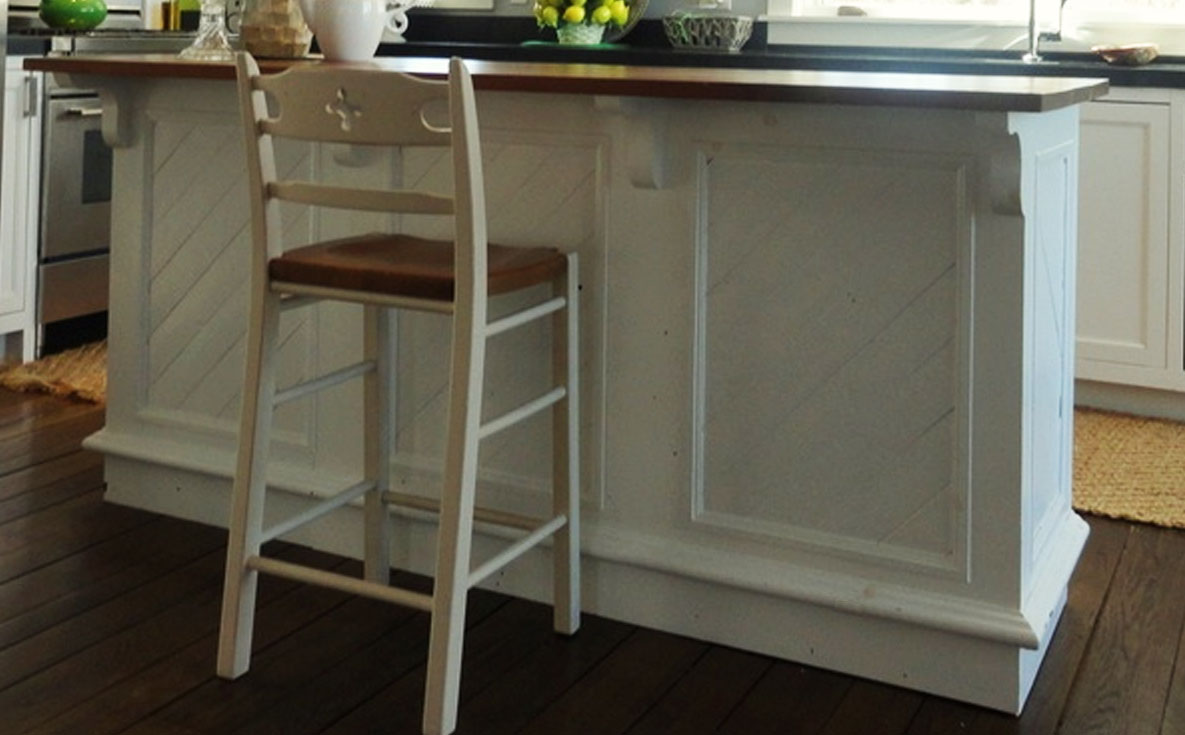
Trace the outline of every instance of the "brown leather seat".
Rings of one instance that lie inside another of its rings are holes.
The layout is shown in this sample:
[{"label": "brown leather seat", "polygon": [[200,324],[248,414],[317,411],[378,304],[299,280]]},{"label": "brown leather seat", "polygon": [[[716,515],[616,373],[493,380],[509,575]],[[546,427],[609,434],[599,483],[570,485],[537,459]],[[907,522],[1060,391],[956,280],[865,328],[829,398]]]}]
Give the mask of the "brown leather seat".
[{"label": "brown leather seat", "polygon": [[[326,241],[295,249],[269,261],[269,276],[274,281],[445,301],[454,300],[454,243],[396,234],[373,233],[368,235]],[[565,255],[552,248],[530,248],[490,244],[488,248],[488,294],[494,295],[552,281],[562,275],[567,267]]]}]

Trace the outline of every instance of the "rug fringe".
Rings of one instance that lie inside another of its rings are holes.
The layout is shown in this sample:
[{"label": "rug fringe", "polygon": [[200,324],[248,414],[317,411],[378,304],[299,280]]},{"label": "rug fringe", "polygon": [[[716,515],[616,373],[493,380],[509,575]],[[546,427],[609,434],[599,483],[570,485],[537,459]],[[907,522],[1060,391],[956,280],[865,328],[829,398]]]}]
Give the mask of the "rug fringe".
[{"label": "rug fringe", "polygon": [[101,341],[53,355],[28,363],[13,365],[0,371],[0,385],[11,390],[23,392],[41,392],[61,397],[101,404],[105,403],[107,378],[106,361],[106,341]]}]

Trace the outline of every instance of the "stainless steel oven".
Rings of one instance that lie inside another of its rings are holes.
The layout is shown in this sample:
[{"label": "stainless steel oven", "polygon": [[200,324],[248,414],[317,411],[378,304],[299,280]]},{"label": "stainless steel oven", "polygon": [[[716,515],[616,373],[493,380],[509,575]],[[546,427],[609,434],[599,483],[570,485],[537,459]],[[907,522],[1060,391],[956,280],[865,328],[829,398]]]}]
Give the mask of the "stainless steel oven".
[{"label": "stainless steel oven", "polygon": [[107,307],[111,204],[112,152],[101,136],[101,102],[94,92],[58,87],[51,77],[47,81],[43,136],[40,239],[38,279],[38,317],[42,347],[62,339],[53,334],[61,323],[88,317],[100,321]]},{"label": "stainless steel oven", "polygon": [[[39,238],[37,308],[39,354],[45,354],[105,336],[110,245],[112,153],[101,137],[101,100],[93,91],[60,87],[54,75],[47,75],[42,135],[41,214]],[[190,44],[194,34],[145,30],[138,0],[107,0],[108,19],[93,31],[71,33],[47,28],[37,18],[37,0],[11,0],[6,20],[23,41],[43,40],[48,54],[98,53],[175,52]]]}]

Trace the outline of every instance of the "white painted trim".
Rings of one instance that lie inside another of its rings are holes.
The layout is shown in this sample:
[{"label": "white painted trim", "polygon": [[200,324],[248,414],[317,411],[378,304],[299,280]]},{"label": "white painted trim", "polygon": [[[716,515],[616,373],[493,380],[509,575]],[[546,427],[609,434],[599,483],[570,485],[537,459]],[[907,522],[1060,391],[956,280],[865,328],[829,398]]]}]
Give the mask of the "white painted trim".
[{"label": "white painted trim", "polygon": [[[853,614],[868,615],[1035,650],[1053,620],[1044,615],[1045,603],[1034,605],[1040,613],[1025,614],[1022,610],[896,585],[888,585],[869,578],[822,571],[770,559],[762,560],[746,554],[704,548],[698,544],[654,536],[586,518],[582,551],[585,556],[743,590],[818,605]],[[105,429],[85,440],[85,446],[113,457],[225,479],[228,492],[233,456],[229,453],[195,455],[192,447],[156,438],[121,436]],[[341,489],[340,484],[299,467],[272,466],[269,470],[269,489],[291,494],[293,502],[313,503]],[[1062,562],[1046,565],[1043,577],[1054,592],[1059,573],[1067,577],[1081,545],[1057,555]],[[493,533],[482,527],[483,535],[505,538],[518,536],[509,532]],[[433,514],[413,513],[418,520],[430,524],[434,522]]]},{"label": "white painted trim", "polygon": [[1065,582],[1072,574],[1090,533],[1087,523],[1066,506],[1053,525],[1051,533],[1059,542],[1046,547],[1047,556],[1033,570],[1027,598],[1022,601],[1022,611],[1034,630],[1045,631],[1057,621],[1065,595]]},{"label": "white painted trim", "polygon": [[1170,391],[1145,387],[1079,379],[1075,385],[1076,406],[1129,413],[1138,415],[1165,418],[1177,421],[1185,421],[1185,392],[1174,390]]},{"label": "white painted trim", "polygon": [[1019,610],[918,589],[880,583],[876,580],[829,571],[822,571],[771,560],[759,560],[751,556],[705,548],[701,545],[612,528],[603,523],[585,521],[584,552],[600,559],[686,577],[710,583],[827,607],[856,615],[868,615],[1027,648],[1036,649],[1051,620],[1037,627]]},{"label": "white painted trim", "polygon": [[[197,473],[229,481],[233,474],[235,455],[233,447],[217,450],[157,436],[148,436],[120,433],[108,427],[86,438],[83,443],[84,448],[108,455]],[[273,463],[269,469],[268,488],[281,490],[312,498],[328,497],[342,489],[341,475],[336,473],[319,472],[306,466],[286,463]]]}]

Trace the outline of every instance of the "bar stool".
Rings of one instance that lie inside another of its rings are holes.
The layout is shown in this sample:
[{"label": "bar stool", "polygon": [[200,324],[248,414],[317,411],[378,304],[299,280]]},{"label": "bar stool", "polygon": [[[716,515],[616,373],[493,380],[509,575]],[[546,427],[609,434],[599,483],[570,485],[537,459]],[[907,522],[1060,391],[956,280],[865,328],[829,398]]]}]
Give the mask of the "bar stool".
[{"label": "bar stool", "polygon": [[[251,55],[239,52],[236,59],[242,117],[245,129],[252,217],[251,296],[238,458],[234,482],[217,666],[218,676],[234,679],[248,670],[258,574],[265,573],[414,607],[431,613],[423,724],[425,734],[442,735],[455,730],[467,591],[545,538],[553,539],[554,628],[569,635],[579,626],[579,525],[577,384],[577,258],[553,249],[487,244],[480,146],[472,82],[463,61],[451,59],[447,81],[425,79],[369,67],[299,64],[280,74],[263,76]],[[425,310],[452,315],[451,368],[435,577],[431,595],[389,586],[389,505],[404,503],[423,508],[425,502],[390,490],[391,402],[394,363],[388,324],[391,308]],[[273,406],[358,376],[364,381],[364,480],[270,528],[262,527],[270,428]],[[273,146],[274,138],[371,146],[451,146],[454,186],[449,195],[407,189],[372,190],[277,179]],[[475,507],[479,440],[548,408],[552,409],[553,516],[539,520]],[[325,299],[364,303],[364,357],[360,363],[278,392],[274,383],[279,313]],[[486,339],[545,316],[552,321],[553,389],[507,413],[483,422],[481,403]],[[452,215],[455,241],[435,241],[399,234],[371,234],[283,250],[277,200],[355,210]],[[265,542],[361,497],[363,502],[364,568],[363,579],[312,569],[260,555]],[[524,533],[487,562],[471,569],[471,539],[475,519],[516,527]],[[488,322],[488,297],[550,283],[550,294],[540,302]],[[448,108],[447,126],[430,123],[429,108],[443,103]]]}]

